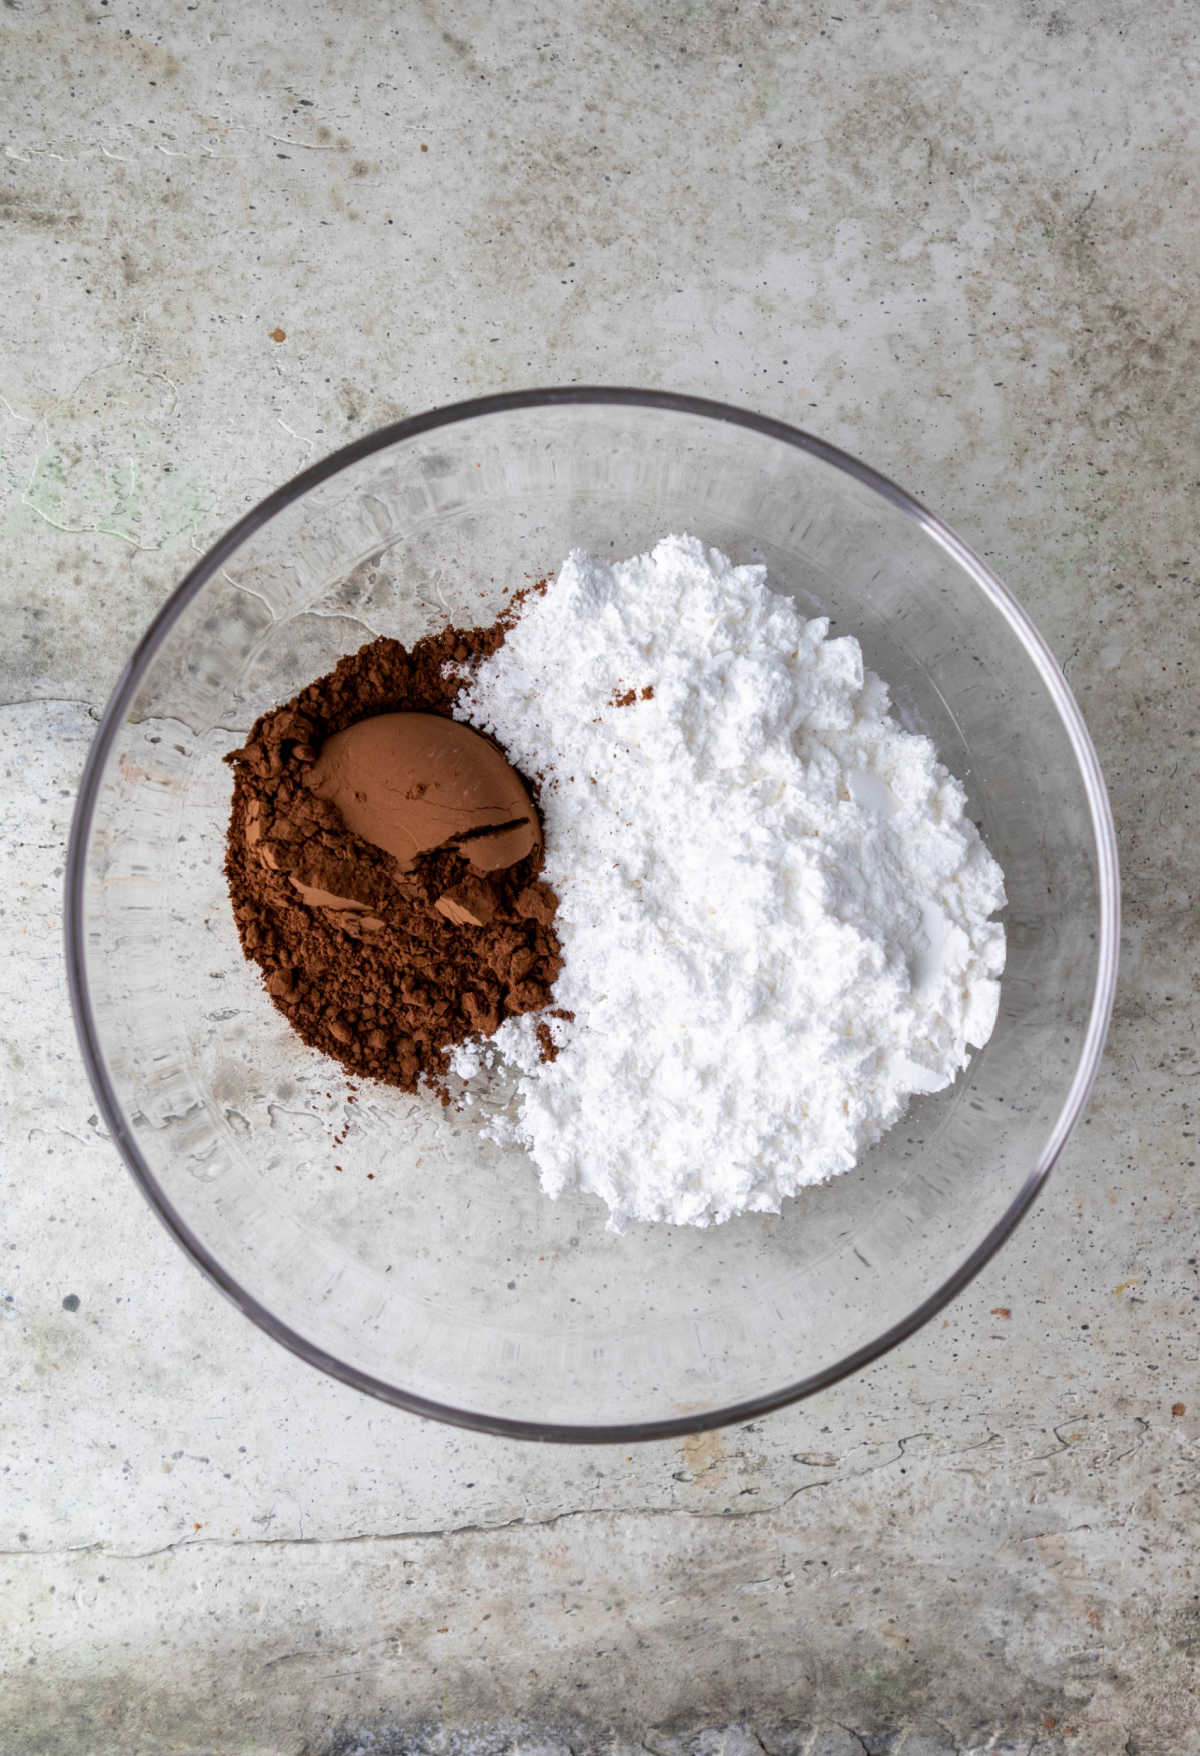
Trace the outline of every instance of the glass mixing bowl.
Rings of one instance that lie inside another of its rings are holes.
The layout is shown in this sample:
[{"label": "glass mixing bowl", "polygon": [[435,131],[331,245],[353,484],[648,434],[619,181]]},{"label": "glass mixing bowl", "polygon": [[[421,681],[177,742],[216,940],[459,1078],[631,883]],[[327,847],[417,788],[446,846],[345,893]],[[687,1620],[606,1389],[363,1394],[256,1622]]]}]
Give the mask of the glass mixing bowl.
[{"label": "glass mixing bowl", "polygon": [[[277,491],[227,533],[183,581],[139,644],[108,706],[82,781],[68,864],[67,950],[79,1039],[106,1123],[146,1196],[192,1258],[262,1328],[307,1360],[370,1394],[426,1414],[516,1436],[592,1441],[660,1437],[750,1417],[825,1386],[905,1338],[965,1285],[1028,1209],[1081,1111],[1099,1060],[1116,978],[1118,884],[1112,824],[1096,755],[1058,665],[1007,590],[945,526],[864,464],[785,424],[698,399],[655,392],[568,389],[487,397],[403,421],[348,446]],[[239,951],[221,866],[232,775],[221,760],[257,717],[377,633],[410,642],[447,624],[488,623],[517,587],[555,568],[574,545],[613,559],[639,553],[668,531],[693,532],[739,561],[765,560],[771,585],[860,639],[905,724],[928,733],[968,790],[973,814],[1006,875],[1008,956],[995,1035],[950,1090],[921,1100],[854,1171],[787,1201],[781,1216],[750,1216],[707,1230],[642,1225],[615,1236],[597,1199],[543,1197],[529,1159],[481,1140],[474,1124],[433,1101],[362,1083],[296,1040]]]}]

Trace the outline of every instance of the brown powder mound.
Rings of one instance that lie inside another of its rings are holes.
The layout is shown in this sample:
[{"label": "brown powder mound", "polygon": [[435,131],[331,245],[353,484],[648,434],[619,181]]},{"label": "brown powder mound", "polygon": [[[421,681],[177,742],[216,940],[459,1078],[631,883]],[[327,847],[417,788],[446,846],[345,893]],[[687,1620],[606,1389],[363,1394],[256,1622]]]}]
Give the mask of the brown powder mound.
[{"label": "brown powder mound", "polygon": [[268,995],[306,1043],[340,1060],[350,1072],[413,1090],[424,1077],[441,1090],[451,1048],[472,1035],[493,1033],[504,1018],[547,1007],[561,961],[553,923],[557,899],[540,879],[541,845],[513,866],[481,875],[453,845],[422,853],[406,865],[348,831],[335,806],[309,790],[304,780],[327,738],[369,715],[409,711],[447,716],[462,684],[442,672],[448,662],[488,656],[503,642],[509,617],[485,629],[448,629],[411,647],[381,637],[339,662],[336,669],[257,721],[244,747],[226,757],[236,772],[225,869],[244,955],[259,965]]}]

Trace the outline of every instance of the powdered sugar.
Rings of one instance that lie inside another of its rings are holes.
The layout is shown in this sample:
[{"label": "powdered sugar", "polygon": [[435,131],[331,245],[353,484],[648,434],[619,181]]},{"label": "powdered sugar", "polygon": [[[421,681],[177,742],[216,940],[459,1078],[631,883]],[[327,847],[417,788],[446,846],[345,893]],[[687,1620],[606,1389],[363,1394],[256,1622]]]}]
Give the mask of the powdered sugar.
[{"label": "powdered sugar", "polygon": [[901,1115],[912,1093],[945,1087],[994,1028],[1004,954],[1002,874],[965,814],[965,795],[926,739],[903,731],[889,713],[886,686],[864,667],[856,639],[828,637],[825,619],[804,620],[791,600],[764,588],[764,568],[733,564],[692,537],[666,537],[649,553],[610,567],[574,551],[542,595],[530,595],[504,645],[479,666],[454,712],[493,734],[519,769],[541,777],[547,880],[557,892],[564,966],[553,995],[574,1021],[550,1020],[558,1058],[542,1061],[533,1016],[506,1022],[492,1039],[456,1050],[454,1068],[467,1079],[501,1060],[517,1074],[513,1115],[489,1127],[529,1149],[548,1195],[575,1188],[601,1195],[618,1230],[634,1219],[706,1225],[744,1211],[777,1211],[782,1198],[845,1169]]}]

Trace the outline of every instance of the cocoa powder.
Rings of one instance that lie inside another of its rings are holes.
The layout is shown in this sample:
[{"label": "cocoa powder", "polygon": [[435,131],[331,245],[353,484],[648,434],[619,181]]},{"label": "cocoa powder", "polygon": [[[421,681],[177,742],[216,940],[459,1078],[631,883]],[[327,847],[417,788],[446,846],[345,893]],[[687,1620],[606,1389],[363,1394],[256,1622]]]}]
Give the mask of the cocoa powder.
[{"label": "cocoa powder", "polygon": [[[410,711],[447,716],[462,685],[445,667],[495,652],[511,623],[511,613],[488,628],[447,629],[408,648],[393,639],[375,639],[255,724],[245,745],[227,756],[235,775],[225,866],[235,920],[245,956],[260,966],[267,995],[306,1043],[338,1059],[350,1072],[413,1090],[425,1079],[444,1096],[449,1049],[472,1035],[490,1035],[506,1017],[545,1008],[562,963],[553,924],[557,899],[540,879],[541,846],[507,869],[481,873],[451,844],[422,854],[405,864],[349,831],[334,805],[310,790],[304,781],[326,738],[373,714]],[[536,803],[536,785],[524,782]]]}]

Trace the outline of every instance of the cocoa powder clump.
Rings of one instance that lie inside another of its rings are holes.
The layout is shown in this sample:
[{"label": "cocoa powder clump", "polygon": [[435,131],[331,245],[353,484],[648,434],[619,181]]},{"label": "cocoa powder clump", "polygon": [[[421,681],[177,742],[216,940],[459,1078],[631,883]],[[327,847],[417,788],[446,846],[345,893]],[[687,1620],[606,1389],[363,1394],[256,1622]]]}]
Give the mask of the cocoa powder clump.
[{"label": "cocoa powder clump", "polygon": [[[225,867],[236,924],[245,956],[259,966],[268,996],[305,1042],[337,1059],[351,1072],[413,1091],[424,1079],[446,1098],[449,1050],[471,1036],[492,1034],[506,1017],[547,1008],[562,959],[553,926],[557,899],[541,878],[541,846],[509,868],[481,874],[450,844],[419,855],[406,864],[349,832],[335,806],[307,789],[305,775],[327,738],[359,720],[381,713],[411,711],[449,716],[462,684],[450,666],[494,653],[511,625],[511,613],[488,628],[447,629],[408,648],[390,638],[375,639],[255,724],[245,745],[225,758],[235,770]],[[522,776],[536,804],[537,786]]]}]

